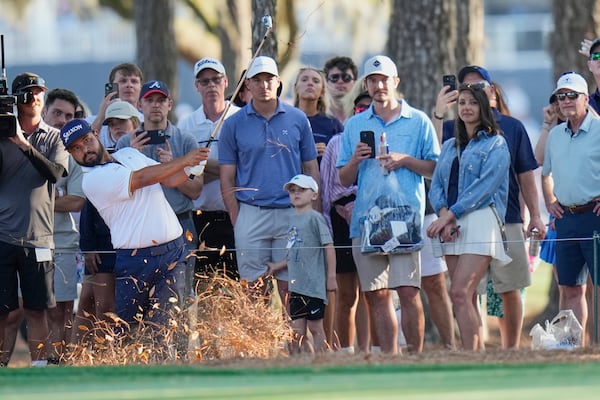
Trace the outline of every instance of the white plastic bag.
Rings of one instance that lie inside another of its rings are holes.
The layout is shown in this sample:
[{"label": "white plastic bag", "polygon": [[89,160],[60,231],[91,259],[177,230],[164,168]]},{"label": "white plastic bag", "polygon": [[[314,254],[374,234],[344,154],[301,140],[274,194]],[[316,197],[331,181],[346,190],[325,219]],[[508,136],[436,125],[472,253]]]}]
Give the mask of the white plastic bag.
[{"label": "white plastic bag", "polygon": [[542,328],[540,324],[536,324],[530,331],[530,336],[532,336],[532,350],[544,349],[548,350],[555,349],[566,349],[570,350],[581,346],[583,329],[581,325],[575,316],[572,310],[561,310],[550,322],[546,320],[546,329]]}]

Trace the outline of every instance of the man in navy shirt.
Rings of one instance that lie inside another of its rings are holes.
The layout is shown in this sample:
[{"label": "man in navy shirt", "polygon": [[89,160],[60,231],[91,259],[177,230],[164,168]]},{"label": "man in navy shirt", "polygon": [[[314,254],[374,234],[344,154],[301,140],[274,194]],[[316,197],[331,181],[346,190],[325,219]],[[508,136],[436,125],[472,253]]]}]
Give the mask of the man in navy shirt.
[{"label": "man in navy shirt", "polygon": [[[528,257],[525,247],[525,241],[519,196],[521,194],[529,211],[530,220],[525,234],[528,236],[534,228],[538,230],[542,239],[545,234],[545,226],[540,216],[537,187],[535,183],[534,170],[538,167],[528,135],[522,123],[516,119],[500,113],[497,109],[496,95],[489,72],[480,66],[466,66],[459,71],[458,78],[460,84],[481,85],[488,95],[498,123],[508,145],[511,156],[511,163],[509,177],[509,191],[505,223],[508,252],[513,261],[508,265],[490,270],[495,292],[501,294],[504,307],[504,328],[502,340],[503,348],[518,348],[523,322],[523,306],[519,290],[531,285]],[[457,96],[457,91],[447,93],[443,87],[438,96],[433,121],[438,131],[442,130],[442,142],[453,137],[455,120],[445,121],[441,127],[444,114]]]}]

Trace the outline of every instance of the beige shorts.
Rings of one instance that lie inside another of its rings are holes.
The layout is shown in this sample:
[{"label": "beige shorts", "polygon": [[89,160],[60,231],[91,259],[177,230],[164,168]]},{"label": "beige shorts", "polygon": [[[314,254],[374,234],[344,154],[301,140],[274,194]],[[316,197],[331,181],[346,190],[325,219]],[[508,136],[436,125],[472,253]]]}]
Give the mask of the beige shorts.
[{"label": "beige shorts", "polygon": [[392,289],[403,286],[410,286],[420,288],[421,284],[421,272],[419,252],[415,252],[402,254],[382,255],[376,254],[362,254],[360,237],[352,239],[353,251],[353,255],[357,268],[361,289],[362,292],[384,289]]}]

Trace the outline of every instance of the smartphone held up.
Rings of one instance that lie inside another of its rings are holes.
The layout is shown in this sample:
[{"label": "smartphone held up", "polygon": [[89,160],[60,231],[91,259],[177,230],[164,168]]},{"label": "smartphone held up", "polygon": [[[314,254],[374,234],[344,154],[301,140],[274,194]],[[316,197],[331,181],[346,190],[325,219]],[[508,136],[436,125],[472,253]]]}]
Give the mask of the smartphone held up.
[{"label": "smartphone held up", "polygon": [[449,86],[449,89],[447,89],[446,93],[453,91],[457,89],[456,82],[456,76],[454,75],[444,75],[442,78],[443,82],[443,86]]}]

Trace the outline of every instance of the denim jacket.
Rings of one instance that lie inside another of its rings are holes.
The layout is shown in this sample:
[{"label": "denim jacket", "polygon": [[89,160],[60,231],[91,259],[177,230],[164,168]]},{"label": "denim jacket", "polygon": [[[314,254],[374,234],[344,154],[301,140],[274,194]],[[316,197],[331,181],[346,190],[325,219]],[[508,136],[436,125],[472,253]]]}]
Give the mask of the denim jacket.
[{"label": "denim jacket", "polygon": [[[477,135],[478,139],[471,139],[461,154],[459,165],[458,190],[458,197],[456,202],[450,209],[458,219],[465,214],[494,204],[499,216],[503,221],[506,212],[509,178],[510,156],[506,142],[502,135],[488,136],[485,131],[479,131]],[[456,139],[452,138],[444,143],[439,159],[433,174],[429,198],[435,211],[439,216],[439,210],[447,205],[448,186],[453,161],[457,155]]]}]

